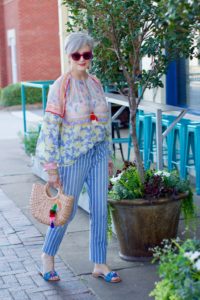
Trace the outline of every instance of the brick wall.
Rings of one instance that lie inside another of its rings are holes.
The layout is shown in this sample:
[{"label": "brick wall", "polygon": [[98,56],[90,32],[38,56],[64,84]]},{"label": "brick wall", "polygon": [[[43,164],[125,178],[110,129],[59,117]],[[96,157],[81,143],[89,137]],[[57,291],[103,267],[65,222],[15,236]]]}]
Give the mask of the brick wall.
[{"label": "brick wall", "polygon": [[30,1],[24,0],[19,0],[19,39],[20,43],[19,47],[20,65],[20,70],[21,80],[38,80],[53,79],[59,76],[60,72],[60,61],[59,38],[58,11],[57,1],[53,0],[34,0]]},{"label": "brick wall", "polygon": [[[37,80],[45,80],[54,79],[60,75],[60,61],[59,38],[58,11],[57,0],[0,0],[0,3],[4,6],[4,19],[5,29],[4,34],[6,37],[5,53],[1,56],[5,56],[3,60],[6,62],[6,67],[4,85],[12,83],[11,61],[10,48],[7,43],[7,29],[16,29],[16,45],[17,65],[18,81]],[[0,59],[0,70],[2,70],[2,64]],[[3,11],[1,8],[0,13]],[[1,27],[0,29],[0,35],[1,33]]]}]

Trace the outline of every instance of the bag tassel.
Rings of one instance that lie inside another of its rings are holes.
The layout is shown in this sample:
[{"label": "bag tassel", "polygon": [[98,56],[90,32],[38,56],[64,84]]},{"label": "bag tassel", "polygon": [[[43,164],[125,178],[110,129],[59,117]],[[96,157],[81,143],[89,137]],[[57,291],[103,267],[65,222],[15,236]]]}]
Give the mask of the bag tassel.
[{"label": "bag tassel", "polygon": [[50,220],[50,226],[52,229],[56,226],[54,224],[56,216],[57,210],[57,204],[54,204],[50,210],[49,214]]}]

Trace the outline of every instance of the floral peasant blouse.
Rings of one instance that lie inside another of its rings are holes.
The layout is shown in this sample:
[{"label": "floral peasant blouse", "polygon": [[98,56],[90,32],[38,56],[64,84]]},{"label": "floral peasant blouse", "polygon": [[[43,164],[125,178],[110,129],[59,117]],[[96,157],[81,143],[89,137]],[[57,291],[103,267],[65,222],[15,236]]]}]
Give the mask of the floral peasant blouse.
[{"label": "floral peasant blouse", "polygon": [[[55,163],[60,166],[73,164],[80,155],[84,154],[97,143],[105,141],[107,145],[108,155],[112,156],[112,147],[110,129],[109,115],[108,108],[102,87],[89,76],[84,80],[77,80],[70,75],[70,83],[66,92],[66,101],[65,114],[63,118],[51,112],[45,112],[45,113],[36,149],[36,155],[40,162],[43,164]],[[59,77],[50,88],[48,98],[56,95],[56,89],[59,90],[61,83],[61,77]]]}]

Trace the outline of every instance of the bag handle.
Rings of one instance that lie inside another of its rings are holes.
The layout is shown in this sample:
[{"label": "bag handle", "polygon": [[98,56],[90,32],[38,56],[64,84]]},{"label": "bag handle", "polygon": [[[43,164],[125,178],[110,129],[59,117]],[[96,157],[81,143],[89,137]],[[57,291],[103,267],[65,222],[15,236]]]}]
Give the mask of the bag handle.
[{"label": "bag handle", "polygon": [[51,200],[55,200],[59,198],[59,197],[63,192],[62,187],[63,186],[59,185],[57,194],[56,195],[52,197],[50,194],[50,186],[48,182],[47,182],[44,187],[47,198],[49,198]]}]

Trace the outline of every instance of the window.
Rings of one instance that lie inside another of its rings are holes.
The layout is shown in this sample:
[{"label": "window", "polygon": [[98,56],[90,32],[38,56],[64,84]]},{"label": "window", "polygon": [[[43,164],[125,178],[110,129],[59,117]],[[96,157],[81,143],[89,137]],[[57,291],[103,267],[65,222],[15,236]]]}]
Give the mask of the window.
[{"label": "window", "polygon": [[11,52],[11,63],[12,79],[12,83],[16,83],[17,81],[17,67],[16,50],[16,38],[15,29],[9,29],[11,30],[7,30],[8,47],[9,45]]}]

